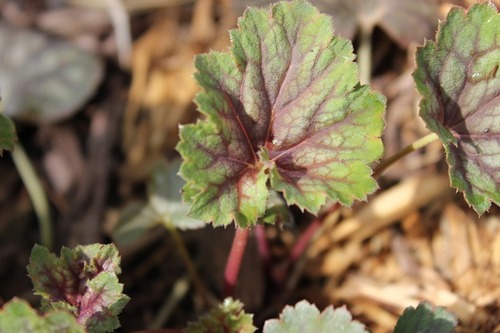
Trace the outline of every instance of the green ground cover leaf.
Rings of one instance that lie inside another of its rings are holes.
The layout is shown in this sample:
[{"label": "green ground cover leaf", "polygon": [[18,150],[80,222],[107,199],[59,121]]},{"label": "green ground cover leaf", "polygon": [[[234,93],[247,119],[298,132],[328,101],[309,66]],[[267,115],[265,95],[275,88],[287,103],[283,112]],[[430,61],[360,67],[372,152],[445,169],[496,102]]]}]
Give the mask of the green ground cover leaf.
[{"label": "green ground cover leaf", "polygon": [[11,151],[14,149],[14,144],[17,138],[14,123],[9,118],[4,115],[0,113],[0,157],[5,149]]},{"label": "green ground cover leaf", "polygon": [[44,247],[37,245],[33,248],[28,267],[28,274],[33,283],[35,294],[42,296],[42,308],[47,311],[58,310],[67,310],[74,314],[80,324],[86,327],[88,332],[110,332],[119,327],[118,315],[129,300],[128,296],[123,294],[123,285],[119,283],[117,276],[121,271],[119,266],[120,260],[116,247],[112,244],[107,245],[93,244],[86,246],[78,246],[73,249],[62,247],[60,258],[51,253]]},{"label": "green ground cover leaf", "polygon": [[328,307],[321,313],[316,306],[309,303],[304,300],[296,304],[295,307],[290,306],[286,306],[280,315],[280,319],[273,319],[265,321],[263,332],[266,333],[328,333],[332,332],[339,333],[369,333],[361,323],[352,320],[352,316],[345,307],[334,309],[332,305]]},{"label": "green ground cover leaf", "polygon": [[239,21],[237,29],[231,31],[232,46],[229,53],[212,52],[196,57],[196,80],[203,89],[195,99],[200,112],[206,117],[196,123],[182,127],[180,133],[181,140],[177,147],[184,160],[180,173],[187,182],[183,189],[183,199],[191,205],[191,213],[193,217],[219,225],[226,225],[234,221],[241,227],[253,225],[264,214],[269,194],[268,186],[283,194],[288,204],[316,213],[328,197],[347,206],[357,199],[362,199],[377,188],[369,165],[381,156],[383,148],[380,138],[383,127],[384,97],[359,84],[352,46],[349,41],[333,35],[332,21],[304,0],[274,3],[269,10],[250,8]]},{"label": "green ground cover leaf", "polygon": [[429,41],[417,51],[417,69],[414,76],[418,89],[423,96],[420,106],[420,114],[431,131],[437,133],[445,148],[451,184],[464,193],[466,201],[480,214],[488,210],[492,201],[500,206],[500,70],[500,16],[495,6],[491,3],[474,4],[466,13],[460,8],[453,8],[449,13],[445,22],[441,23],[437,36],[436,42]]},{"label": "green ground cover leaf", "polygon": [[187,333],[203,333],[207,332],[222,333],[253,333],[256,329],[253,325],[253,315],[244,313],[243,304],[237,300],[233,300],[232,298],[227,298],[217,307],[213,309],[208,313],[200,317],[197,322],[190,323],[184,331]]},{"label": "green ground cover leaf", "polygon": [[84,327],[80,325],[72,314],[62,311],[48,313],[43,316],[39,315],[26,301],[15,298],[4,305],[0,312],[0,333],[11,333],[15,332],[24,333],[85,333]]},{"label": "green ground cover leaf", "polygon": [[416,309],[412,307],[407,308],[398,320],[395,328],[394,333],[448,333],[452,332],[458,323],[454,315],[442,307],[433,308],[428,302],[421,302]]},{"label": "green ground cover leaf", "polygon": [[174,227],[181,230],[190,230],[204,227],[206,224],[202,221],[192,218],[188,216],[189,206],[182,202],[181,193],[181,189],[185,182],[178,174],[181,161],[178,159],[168,163],[163,160],[158,161],[153,169],[150,180],[148,184],[148,202],[137,202],[130,204],[123,209],[117,226],[112,233],[113,241],[119,246],[129,246],[146,234],[150,230],[159,224],[163,225],[168,228]]}]

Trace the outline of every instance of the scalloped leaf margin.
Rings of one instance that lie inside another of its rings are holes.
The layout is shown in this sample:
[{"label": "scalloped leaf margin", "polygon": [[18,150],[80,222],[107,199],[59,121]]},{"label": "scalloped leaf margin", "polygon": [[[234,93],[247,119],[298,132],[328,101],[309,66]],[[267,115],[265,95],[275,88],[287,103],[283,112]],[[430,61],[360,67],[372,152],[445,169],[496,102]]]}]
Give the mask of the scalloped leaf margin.
[{"label": "scalloped leaf margin", "polygon": [[456,317],[449,311],[442,307],[433,307],[429,302],[422,302],[415,308],[411,307],[407,307],[399,319],[394,330],[394,333],[433,332],[431,333],[452,333],[458,323]]},{"label": "scalloped leaf margin", "polygon": [[62,248],[60,258],[43,246],[35,245],[32,251],[28,268],[28,274],[34,286],[35,294],[42,296],[42,307],[45,311],[64,310],[73,313],[79,323],[85,326],[88,332],[110,332],[119,327],[118,315],[129,300],[129,297],[123,294],[123,285],[119,283],[117,275],[121,273],[119,256],[116,247],[112,244],[93,244],[84,246],[77,245],[74,249]]},{"label": "scalloped leaf margin", "polygon": [[252,333],[256,331],[256,327],[253,326],[253,315],[245,313],[243,309],[243,305],[240,301],[230,298],[226,298],[223,302],[201,317],[195,322],[189,323],[187,328],[183,332],[190,333],[221,332],[236,333]]},{"label": "scalloped leaf margin", "polygon": [[85,333],[85,328],[78,323],[73,315],[65,311],[51,312],[41,316],[31,307],[29,303],[22,299],[14,298],[3,306],[0,312],[0,333],[20,332],[25,333]]},{"label": "scalloped leaf margin", "polygon": [[197,71],[195,77],[202,90],[195,98],[199,111],[206,117],[194,124],[181,127],[177,149],[183,158],[180,174],[187,182],[183,189],[183,199],[192,206],[190,212],[193,217],[219,225],[226,225],[234,221],[241,227],[251,226],[264,214],[269,195],[269,187],[283,194],[288,204],[316,213],[328,198],[347,206],[378,188],[369,165],[382,156],[383,146],[380,138],[384,124],[385,97],[358,83],[357,71],[351,42],[334,35],[331,18],[321,14],[306,1],[293,0],[272,5],[269,10],[249,8],[238,22],[238,28],[230,32],[232,43],[229,53],[212,52],[197,56],[195,60]]},{"label": "scalloped leaf margin", "polygon": [[353,321],[350,312],[344,307],[334,309],[333,306],[329,306],[321,312],[316,307],[305,300],[302,300],[294,306],[286,306],[280,315],[280,319],[273,319],[265,321],[263,333],[299,333],[304,332],[327,333],[331,332],[340,333],[368,333],[364,325],[356,321]]},{"label": "scalloped leaf margin", "polygon": [[450,10],[445,22],[441,22],[437,35],[436,42],[429,41],[416,52],[417,68],[413,75],[418,89],[423,96],[420,106],[420,115],[426,123],[429,129],[437,134],[443,143],[449,168],[449,175],[452,186],[463,192],[466,200],[480,215],[486,212],[493,202],[500,206],[500,70],[500,16],[495,6],[491,3],[474,4],[467,12],[458,7]]}]

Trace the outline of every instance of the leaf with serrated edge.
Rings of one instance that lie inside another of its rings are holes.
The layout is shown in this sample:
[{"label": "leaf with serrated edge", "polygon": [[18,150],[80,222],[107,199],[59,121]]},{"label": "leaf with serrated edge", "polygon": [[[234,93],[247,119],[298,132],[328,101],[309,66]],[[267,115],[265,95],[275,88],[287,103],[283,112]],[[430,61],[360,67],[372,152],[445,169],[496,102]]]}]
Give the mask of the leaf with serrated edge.
[{"label": "leaf with serrated edge", "polygon": [[187,328],[183,332],[188,333],[223,332],[232,333],[253,333],[256,329],[253,325],[253,315],[244,313],[243,305],[240,301],[230,298],[226,298],[223,302],[202,316],[195,322],[189,323]]},{"label": "leaf with serrated edge", "polygon": [[25,301],[20,299],[15,298],[5,304],[0,311],[0,333],[11,333],[15,332],[24,333],[84,333],[86,329],[78,323],[73,315],[65,311],[51,312],[41,316]]},{"label": "leaf with serrated edge", "polygon": [[343,38],[334,36],[331,19],[303,0],[272,4],[270,11],[252,8],[246,11],[235,30],[231,31],[232,46],[230,54],[214,52],[196,57],[196,80],[203,89],[195,99],[200,111],[206,118],[194,124],[182,127],[180,133],[181,140],[177,147],[184,160],[180,172],[187,182],[183,189],[183,199],[190,204],[192,217],[226,226],[234,220],[240,227],[251,226],[264,213],[269,195],[268,180],[272,188],[283,193],[288,204],[316,213],[328,197],[349,206],[356,199],[365,199],[377,186],[371,175],[370,164],[381,156],[383,149],[380,138],[383,127],[384,97],[358,84],[351,43]]},{"label": "leaf with serrated edge", "polygon": [[420,114],[431,131],[437,133],[445,148],[451,184],[464,193],[466,201],[480,214],[488,210],[492,202],[500,205],[500,70],[500,17],[496,8],[490,3],[474,4],[465,15],[462,8],[453,8],[449,13],[445,22],[441,23],[436,42],[428,42],[417,51],[417,69],[414,76],[418,89],[423,96],[420,106]]},{"label": "leaf with serrated edge", "polygon": [[407,307],[399,319],[394,330],[394,333],[408,333],[421,332],[444,333],[449,333],[453,331],[457,324],[457,320],[454,315],[449,312],[444,308],[440,307],[433,308],[428,302],[421,302],[416,309],[412,307]]},{"label": "leaf with serrated edge", "polygon": [[44,247],[35,245],[32,251],[28,268],[28,274],[34,285],[35,294],[42,296],[42,305],[45,310],[61,310],[72,311],[79,323],[85,326],[89,332],[109,332],[119,327],[117,316],[129,299],[126,295],[122,294],[123,285],[119,283],[116,275],[122,271],[119,266],[120,260],[116,247],[112,244],[104,245],[98,244],[83,246],[76,246],[73,250],[63,247],[60,258],[51,253]]},{"label": "leaf with serrated edge", "polygon": [[332,332],[339,333],[369,333],[361,323],[352,320],[352,316],[345,307],[338,308],[334,310],[333,306],[329,306],[321,313],[316,306],[309,303],[304,300],[296,304],[295,307],[290,306],[286,306],[280,315],[280,319],[273,319],[265,321],[263,333],[303,333],[307,332],[322,333],[328,333]]},{"label": "leaf with serrated edge", "polygon": [[0,156],[2,156],[3,151],[6,150],[12,151],[14,148],[14,144],[17,138],[14,123],[9,118],[4,115],[0,113]]}]

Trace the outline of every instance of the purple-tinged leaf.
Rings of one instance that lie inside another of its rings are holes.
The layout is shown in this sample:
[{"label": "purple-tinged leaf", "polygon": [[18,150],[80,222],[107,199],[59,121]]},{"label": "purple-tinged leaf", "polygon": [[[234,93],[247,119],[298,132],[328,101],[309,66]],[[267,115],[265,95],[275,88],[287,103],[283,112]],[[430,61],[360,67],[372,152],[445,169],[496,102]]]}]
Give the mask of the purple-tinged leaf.
[{"label": "purple-tinged leaf", "polygon": [[3,151],[6,150],[13,151],[15,142],[17,139],[16,132],[14,124],[9,118],[0,113],[0,156],[2,156]]},{"label": "purple-tinged leaf", "polygon": [[440,25],[436,42],[428,42],[417,51],[417,69],[414,76],[418,89],[423,96],[420,106],[420,114],[431,131],[437,133],[445,148],[451,184],[464,193],[466,201],[480,214],[488,210],[492,201],[500,206],[500,70],[500,15],[492,3],[474,4],[466,14],[462,8],[453,8],[449,13],[445,22]]},{"label": "purple-tinged leaf", "polygon": [[322,333],[328,333],[332,332],[339,333],[369,333],[361,323],[352,320],[352,316],[345,307],[335,309],[331,305],[321,312],[313,305],[304,300],[296,304],[295,307],[290,306],[286,306],[280,315],[280,319],[270,319],[265,322],[263,332],[266,333],[303,333],[307,332]]},{"label": "purple-tinged leaf", "polygon": [[42,246],[35,245],[32,251],[28,268],[28,272],[34,286],[35,294],[42,296],[42,305],[45,310],[64,310],[71,311],[75,316],[80,324],[84,325],[89,332],[109,332],[120,326],[117,317],[130,298],[122,293],[123,285],[119,283],[116,275],[121,272],[119,265],[120,261],[116,247],[112,245],[93,244],[86,246],[78,246],[74,249],[62,248],[61,257],[57,257]]},{"label": "purple-tinged leaf", "polygon": [[198,94],[195,100],[204,119],[180,129],[181,140],[177,148],[184,160],[180,174],[187,180],[183,195],[184,200],[191,205],[191,213],[193,217],[219,225],[226,225],[234,221],[241,227],[253,225],[264,214],[269,194],[268,185],[283,194],[288,204],[316,213],[328,197],[349,206],[357,199],[363,199],[376,188],[369,165],[380,157],[383,149],[381,139],[385,99],[365,86],[359,86],[351,43],[343,38],[334,36],[331,18],[321,14],[306,1],[296,0],[272,5],[270,11],[250,8],[239,21],[238,28],[231,31],[232,45],[229,54],[214,52],[196,57],[195,64],[198,71],[195,76],[203,91]]},{"label": "purple-tinged leaf", "polygon": [[4,305],[0,312],[0,333],[86,333],[85,328],[77,322],[74,316],[68,312],[62,311],[50,312],[41,317],[26,301],[15,298]]},{"label": "purple-tinged leaf", "polygon": [[237,300],[233,300],[232,298],[227,298],[218,306],[199,318],[196,322],[189,323],[188,327],[183,332],[190,333],[223,332],[228,333],[253,333],[256,329],[253,325],[253,315],[244,313],[243,304]]}]

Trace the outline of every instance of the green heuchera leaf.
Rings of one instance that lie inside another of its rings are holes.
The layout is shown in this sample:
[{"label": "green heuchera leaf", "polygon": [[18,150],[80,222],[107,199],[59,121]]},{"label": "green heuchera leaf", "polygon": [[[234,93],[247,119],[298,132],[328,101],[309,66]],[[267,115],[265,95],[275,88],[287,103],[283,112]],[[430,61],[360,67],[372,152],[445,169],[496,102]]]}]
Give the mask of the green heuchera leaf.
[{"label": "green heuchera leaf", "polygon": [[62,247],[61,256],[57,257],[44,247],[37,245],[33,248],[28,267],[28,274],[34,285],[35,294],[42,296],[42,308],[46,310],[67,310],[74,314],[78,322],[86,327],[89,332],[110,332],[119,327],[118,315],[130,298],[123,294],[123,285],[119,283],[117,276],[121,271],[119,266],[120,260],[116,247],[112,244],[107,245],[93,244],[86,246],[78,246],[73,249]]},{"label": "green heuchera leaf", "polygon": [[60,333],[85,333],[85,329],[78,323],[73,315],[65,311],[51,312],[41,317],[26,301],[19,299],[13,299],[4,305],[0,312],[0,333]]},{"label": "green heuchera leaf", "polygon": [[286,306],[280,315],[280,319],[273,319],[265,321],[263,332],[266,333],[328,333],[332,332],[339,333],[369,333],[361,323],[352,320],[352,316],[345,307],[338,308],[334,310],[333,306],[329,306],[321,313],[315,306],[304,300],[296,304],[295,307],[290,306]]},{"label": "green heuchera leaf", "polygon": [[268,186],[282,193],[288,204],[316,213],[328,197],[350,206],[355,199],[363,199],[376,188],[369,165],[381,156],[383,148],[380,138],[383,127],[384,97],[359,84],[351,42],[334,36],[331,18],[321,14],[305,0],[296,0],[272,5],[269,11],[252,8],[247,10],[239,21],[238,28],[231,31],[232,46],[229,53],[210,52],[195,58],[196,71],[195,78],[203,89],[194,99],[205,118],[194,124],[182,127],[180,133],[181,140],[177,148],[184,160],[180,172],[187,181],[182,197],[191,205],[191,216],[225,226],[234,220],[241,227],[252,225],[264,214],[269,194]]},{"label": "green heuchera leaf", "polygon": [[404,312],[397,322],[394,333],[449,333],[453,331],[458,322],[454,315],[449,312],[444,308],[440,307],[432,308],[432,305],[426,302],[421,302],[416,309],[412,307],[406,308]]},{"label": "green heuchera leaf", "polygon": [[243,304],[237,300],[233,300],[232,298],[227,298],[217,307],[213,309],[208,313],[199,318],[197,322],[193,323],[189,323],[185,333],[203,333],[207,332],[218,333],[252,333],[257,329],[252,325],[253,319],[253,315],[244,313]]},{"label": "green heuchera leaf", "polygon": [[0,113],[0,157],[4,151],[2,150],[7,150],[12,151],[14,148],[14,144],[17,138],[16,136],[16,132],[14,124],[9,118]]},{"label": "green heuchera leaf", "polygon": [[180,158],[168,164],[162,160],[158,162],[153,171],[152,175],[152,179],[149,185],[149,205],[158,216],[160,221],[168,227],[174,227],[181,230],[196,229],[206,226],[202,221],[188,217],[189,207],[182,202],[181,193],[181,188],[184,186],[185,182],[178,174],[181,163]]},{"label": "green heuchera leaf", "polygon": [[500,17],[497,10],[492,3],[474,4],[465,14],[462,8],[452,8],[445,22],[440,25],[436,42],[428,42],[417,51],[417,69],[414,74],[417,87],[423,96],[420,106],[420,114],[431,131],[437,133],[445,148],[451,184],[464,193],[466,201],[480,214],[488,210],[492,202],[500,205],[500,70]]}]

